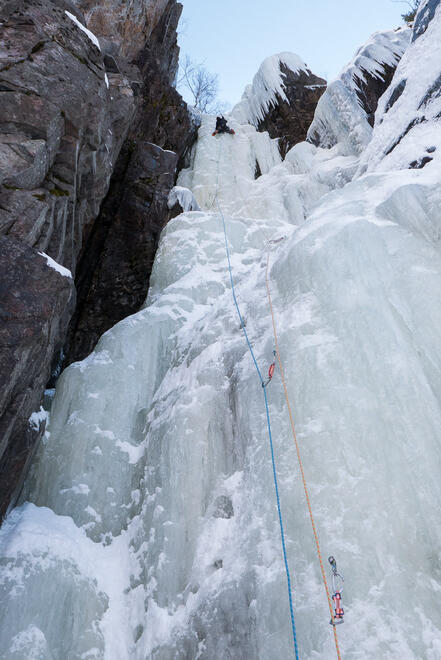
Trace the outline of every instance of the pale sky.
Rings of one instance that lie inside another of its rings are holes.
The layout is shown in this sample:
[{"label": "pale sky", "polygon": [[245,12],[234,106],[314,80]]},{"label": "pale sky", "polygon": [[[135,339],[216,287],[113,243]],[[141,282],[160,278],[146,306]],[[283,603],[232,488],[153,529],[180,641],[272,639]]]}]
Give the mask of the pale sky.
[{"label": "pale sky", "polygon": [[193,59],[204,64],[211,72],[219,74],[219,99],[234,104],[239,101],[246,84],[250,83],[264,57],[283,51],[290,51],[298,54],[315,74],[325,78],[329,81],[336,77],[341,69],[374,31],[397,28],[402,23],[401,14],[407,11],[407,4],[384,0],[228,0],[219,3],[213,0],[181,0],[184,8],[179,29],[179,44],[181,48],[181,56],[187,54]]}]

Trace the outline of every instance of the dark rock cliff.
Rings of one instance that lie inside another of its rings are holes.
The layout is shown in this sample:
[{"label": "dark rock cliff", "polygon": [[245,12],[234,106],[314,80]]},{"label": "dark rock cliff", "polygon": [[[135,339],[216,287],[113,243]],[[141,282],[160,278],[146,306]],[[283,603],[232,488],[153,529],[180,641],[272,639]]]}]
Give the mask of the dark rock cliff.
[{"label": "dark rock cliff", "polygon": [[180,96],[171,85],[176,69],[175,57],[176,29],[180,13],[180,5],[169,2],[166,10],[146,45],[136,59],[143,83],[138,90],[138,109],[129,131],[128,138],[119,156],[109,190],[94,232],[83,254],[77,279],[78,293],[78,305],[70,330],[66,353],[66,364],[84,358],[93,348],[101,334],[120,320],[138,309],[146,297],[151,269],[160,233],[168,218],[167,195],[175,181],[177,168],[181,166],[196,137],[196,127],[191,124],[185,104]]},{"label": "dark rock cliff", "polygon": [[[167,218],[167,195],[175,180],[175,172],[196,134],[185,105],[172,86],[178,62],[176,28],[182,8],[175,0],[135,0],[129,4],[119,0],[8,0],[0,7],[0,272],[0,516],[7,509],[42,430],[37,423],[29,425],[29,417],[39,406],[44,388],[65,344],[69,324],[69,360],[85,356],[93,347],[99,335],[117,321],[138,309],[147,291],[149,273],[160,231]],[[73,273],[74,280],[52,268],[40,253],[46,254]],[[86,26],[94,33],[89,36],[81,26]]]},{"label": "dark rock cliff", "polygon": [[307,132],[313,119],[316,107],[320,98],[325,91],[327,84],[325,80],[310,72],[301,71],[295,72],[288,68],[282,61],[279,67],[283,75],[284,83],[283,83],[286,100],[277,95],[275,104],[268,110],[263,119],[259,122],[257,127],[259,131],[267,131],[272,138],[279,138],[279,147],[283,159],[288,150],[296,144],[306,139]]}]

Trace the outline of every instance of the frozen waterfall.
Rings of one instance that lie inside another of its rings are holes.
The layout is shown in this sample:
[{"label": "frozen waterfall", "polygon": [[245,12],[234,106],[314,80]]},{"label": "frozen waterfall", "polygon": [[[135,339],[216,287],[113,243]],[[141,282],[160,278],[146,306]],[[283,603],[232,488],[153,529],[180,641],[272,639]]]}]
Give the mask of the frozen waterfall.
[{"label": "frozen waterfall", "polygon": [[[250,125],[230,120],[237,134],[212,137],[213,117],[205,116],[190,168],[182,172],[178,184],[191,190],[202,210],[185,212],[172,220],[163,231],[145,307],[107,332],[89,358],[68,367],[59,379],[46,433],[23,490],[20,506],[11,512],[0,531],[1,578],[0,657],[10,660],[276,660],[294,657],[262,392],[232,302],[221,221],[215,203],[216,194],[225,215],[238,300],[259,363],[264,371],[272,360],[274,341],[265,284],[265,267],[269,249],[271,289],[280,343],[312,505],[324,555],[334,555],[345,578],[345,624],[337,628],[343,659],[438,660],[441,656],[441,442],[441,265],[439,224],[441,165],[436,156],[422,169],[407,169],[408,162],[362,174],[358,159],[338,144],[327,150],[299,143],[281,161],[276,143]],[[279,374],[277,368],[268,393],[301,659],[328,660],[335,657],[332,630]],[[410,47],[399,76],[407,78],[408,110],[417,97],[412,92],[412,50],[440,42],[441,12],[439,7],[427,31]],[[371,143],[379,142],[386,123],[376,121]],[[396,127],[392,113],[404,111],[396,103],[386,120]],[[441,128],[431,124],[437,148]],[[263,175],[254,180],[257,161]]]}]

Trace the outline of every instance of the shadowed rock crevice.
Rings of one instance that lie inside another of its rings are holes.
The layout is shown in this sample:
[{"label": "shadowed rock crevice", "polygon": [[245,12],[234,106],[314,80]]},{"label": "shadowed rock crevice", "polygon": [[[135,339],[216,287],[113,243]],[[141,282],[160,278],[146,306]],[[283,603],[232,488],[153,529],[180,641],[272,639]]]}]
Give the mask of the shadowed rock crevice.
[{"label": "shadowed rock crevice", "polygon": [[168,194],[175,182],[176,176],[196,138],[197,128],[190,119],[186,105],[171,84],[175,77],[177,62],[176,30],[182,7],[171,0],[152,34],[149,42],[136,59],[142,82],[138,94],[138,109],[115,167],[109,190],[92,234],[82,255],[76,279],[78,298],[77,310],[72,320],[65,350],[66,355],[65,366],[90,354],[102,334],[120,320],[139,310],[147,294],[150,275],[161,231],[170,216],[167,204]]},{"label": "shadowed rock crevice", "polygon": [[[395,73],[396,67],[383,63],[382,66],[383,71],[381,76],[375,76],[362,69],[363,79],[354,74],[354,78],[356,93],[361,106],[366,114],[368,123],[373,127],[375,119],[375,113],[377,109],[379,99],[389,86]],[[397,95],[391,103],[393,103],[398,99],[404,88],[397,91]]]}]

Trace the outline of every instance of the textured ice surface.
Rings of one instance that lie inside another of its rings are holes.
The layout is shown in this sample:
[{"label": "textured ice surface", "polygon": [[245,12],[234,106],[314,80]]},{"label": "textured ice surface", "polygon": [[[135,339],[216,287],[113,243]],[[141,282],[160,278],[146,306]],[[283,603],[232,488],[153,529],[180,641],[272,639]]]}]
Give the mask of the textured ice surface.
[{"label": "textured ice surface", "polygon": [[[441,135],[441,38],[441,9],[439,3],[426,30],[410,46],[399,63],[389,90],[380,98],[372,139],[361,159],[361,170],[389,171],[403,168],[424,166],[426,160],[426,167],[432,167],[432,160],[437,162],[436,168],[440,167]],[[428,10],[426,2],[419,10],[419,15],[423,17]]]},{"label": "textured ice surface", "polygon": [[168,208],[171,209],[178,203],[184,212],[191,211],[198,211],[200,210],[199,206],[196,201],[192,192],[187,188],[180,186],[174,186],[170,192],[168,198]]},{"label": "textured ice surface", "polygon": [[[180,175],[179,185],[191,189],[202,209],[176,216],[163,231],[145,307],[107,332],[87,360],[70,366],[59,379],[46,435],[24,489],[21,506],[12,512],[0,531],[1,580],[0,657],[15,659],[193,660],[293,658],[291,631],[262,394],[232,303],[221,221],[216,208],[216,191],[226,217],[238,301],[260,365],[264,371],[272,359],[273,339],[264,276],[269,246],[270,281],[282,355],[323,555],[334,554],[345,577],[345,624],[337,629],[344,659],[437,660],[441,657],[440,558],[441,444],[441,310],[439,221],[441,170],[436,160],[422,169],[372,172],[356,177],[357,157],[343,155],[339,144],[327,151],[306,143],[294,146],[282,163],[271,139],[250,126],[232,122],[237,134],[212,137],[214,118],[205,116],[191,167]],[[277,369],[268,391],[289,562],[291,568],[300,657],[321,660],[335,657],[328,610]],[[253,179],[257,159],[264,175]]]},{"label": "textured ice surface", "polygon": [[381,79],[385,77],[385,66],[395,66],[405,51],[410,39],[411,31],[407,26],[398,30],[374,33],[370,38],[357,52],[351,62],[345,66],[335,81],[330,83],[318,103],[314,119],[308,131],[308,139],[325,148],[329,148],[339,144],[343,153],[359,155],[369,142],[372,134],[372,129],[367,116],[359,101],[360,84],[366,81],[366,74]]}]

